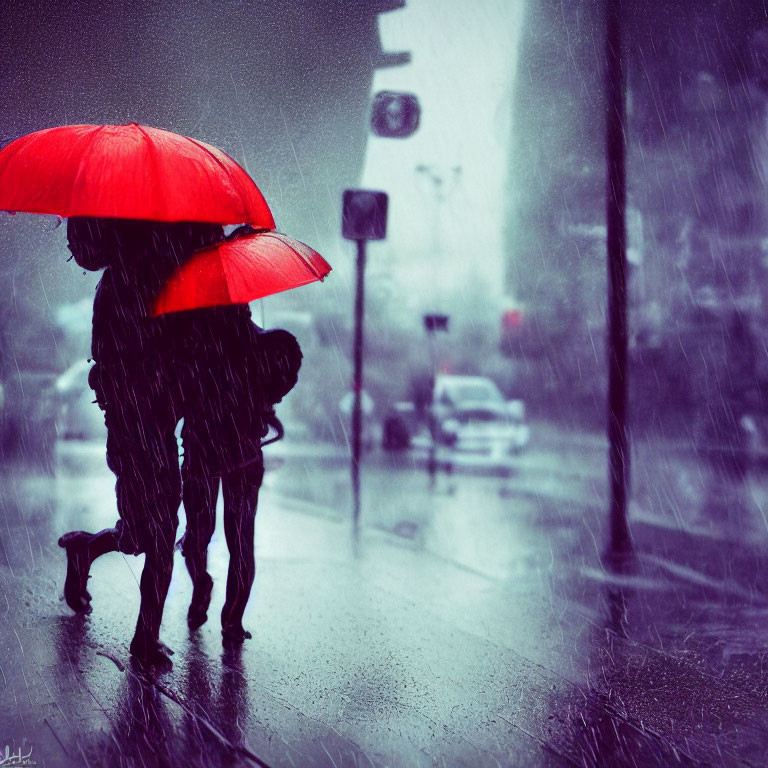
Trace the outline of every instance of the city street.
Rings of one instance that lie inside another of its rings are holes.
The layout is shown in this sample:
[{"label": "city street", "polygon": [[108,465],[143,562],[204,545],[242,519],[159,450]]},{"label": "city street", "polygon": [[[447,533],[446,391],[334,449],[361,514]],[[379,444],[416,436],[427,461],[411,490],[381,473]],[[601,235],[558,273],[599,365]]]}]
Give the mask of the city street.
[{"label": "city street", "polygon": [[282,443],[272,447],[257,522],[257,582],[245,619],[254,636],[240,651],[222,648],[217,622],[228,558],[220,526],[211,548],[215,589],[209,623],[189,634],[184,617],[191,590],[181,557],[177,561],[163,625],[163,640],[175,650],[173,671],[150,680],[130,663],[127,647],[137,612],[141,558],[105,557],[92,570],[93,615],[75,617],[60,599],[65,562],[55,538],[70,528],[99,529],[115,520],[112,481],[98,443],[59,443],[57,476],[50,478],[8,469],[2,485],[3,630],[0,634],[0,730],[11,755],[20,751],[41,766],[186,765],[461,765],[582,766],[631,765],[766,765],[768,578],[767,476],[735,476],[694,458],[676,445],[637,445],[631,518],[636,556],[604,568],[607,514],[603,440],[598,436],[570,436],[544,424],[532,426],[532,444],[502,472],[457,465],[450,477],[441,471],[432,490],[419,455],[369,454],[364,470],[361,541],[352,543],[348,475],[343,447]]},{"label": "city street", "polygon": [[[0,768],[508,768],[768,767],[768,0],[576,0],[304,0],[131,2],[14,0],[3,4],[0,122],[0,528]],[[224,472],[224,490],[205,562],[214,499],[211,478]],[[182,477],[188,507],[172,530]]]}]

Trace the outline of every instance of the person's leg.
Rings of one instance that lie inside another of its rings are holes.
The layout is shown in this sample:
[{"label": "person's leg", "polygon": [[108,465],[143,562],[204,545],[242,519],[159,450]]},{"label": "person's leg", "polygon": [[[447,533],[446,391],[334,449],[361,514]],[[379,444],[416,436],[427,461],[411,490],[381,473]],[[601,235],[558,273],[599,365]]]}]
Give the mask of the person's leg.
[{"label": "person's leg", "polygon": [[146,558],[140,582],[141,599],[140,610],[135,633],[130,645],[130,652],[139,662],[147,666],[155,666],[166,667],[170,666],[169,649],[160,642],[159,633],[164,608],[172,573],[175,530],[175,526],[161,526],[146,544]]},{"label": "person's leg", "polygon": [[216,506],[219,484],[219,477],[211,476],[204,472],[197,462],[192,463],[187,461],[189,457],[185,450],[185,461],[182,469],[183,479],[183,501],[186,517],[186,531],[183,538],[182,553],[193,584],[193,592],[187,618],[189,627],[194,630],[207,621],[207,612],[210,602],[213,585],[213,579],[207,571],[207,550],[215,528]]},{"label": "person's leg", "polygon": [[[116,485],[118,509],[120,517],[115,527],[92,534],[76,530],[59,538],[59,545],[67,549],[68,565],[65,592],[67,603],[78,612],[91,613],[90,596],[86,589],[89,569],[93,561],[107,552],[121,551],[126,554],[136,555],[148,550],[148,544],[152,544],[153,556],[149,574],[170,571],[165,554],[165,546],[157,541],[175,536],[179,498],[179,482],[172,476],[178,469],[172,466],[165,472],[168,476],[163,483],[155,477],[156,496],[149,484],[155,471],[148,462],[141,462],[136,456],[130,470],[119,469],[115,460],[108,463],[118,475]],[[142,528],[136,525],[142,513],[151,519],[151,533],[142,535]],[[146,613],[152,617],[156,613],[150,598]],[[160,585],[163,579],[154,576]],[[149,624],[157,623],[159,632],[159,623],[152,619]],[[170,454],[169,459],[174,460],[176,455]],[[144,471],[138,471],[143,463]]]},{"label": "person's leg", "polygon": [[[139,519],[153,503],[151,499],[147,499],[145,491],[147,480],[152,475],[151,457],[141,461],[139,455],[144,451],[138,441],[134,447],[127,442],[127,432],[120,418],[108,418],[107,463],[116,476],[115,489],[119,519],[114,528],[106,529],[94,534],[83,531],[72,531],[60,537],[57,543],[67,552],[67,570],[64,587],[64,597],[70,608],[76,612],[91,613],[91,596],[87,589],[90,567],[97,558],[110,552],[122,551],[126,554],[136,555],[142,551],[136,539],[132,521]],[[138,470],[141,466],[145,467],[143,473]]]},{"label": "person's leg", "polygon": [[186,530],[182,540],[181,550],[193,585],[193,593],[187,617],[189,629],[196,629],[205,623],[213,586],[213,580],[207,570],[207,550],[215,528],[216,508],[220,478],[219,473],[215,472],[210,457],[211,451],[205,449],[211,438],[203,404],[200,400],[198,390],[186,391],[187,396],[183,427],[181,433],[184,458],[182,468],[182,491],[186,520]]},{"label": "person's leg", "polygon": [[[178,524],[178,509],[181,498],[181,482],[175,438],[172,433],[166,442],[164,456],[158,452],[153,454],[159,461],[158,465],[136,474],[142,479],[140,503],[143,507],[145,518],[132,526],[131,535],[137,542],[140,550],[147,554],[140,582],[141,601],[138,620],[130,651],[142,664],[164,667],[171,666],[167,654],[171,651],[160,642],[159,635],[163,612],[172,573],[176,531]],[[126,538],[127,531],[121,538],[121,547]]]},{"label": "person's leg", "polygon": [[255,576],[254,541],[255,517],[259,491],[263,477],[263,460],[260,455],[256,460],[240,468],[226,472],[222,477],[224,504],[224,518],[225,534],[230,557],[226,590],[226,599],[221,615],[222,633],[225,640],[241,641],[252,636],[243,628],[242,619]]},{"label": "person's leg", "polygon": [[160,641],[160,630],[164,607],[172,574],[178,515],[182,492],[177,440],[174,431],[180,415],[173,383],[160,370],[145,391],[137,398],[141,443],[130,456],[130,468],[126,468],[125,508],[122,513],[119,545],[123,552],[133,547],[146,555],[140,583],[141,602],[135,633],[130,645],[131,654],[141,665],[168,668],[172,665],[167,655],[173,652]]},{"label": "person's leg", "polygon": [[[89,374],[89,383],[94,391],[98,405],[104,413],[107,434],[106,457],[108,466],[116,476],[116,490],[118,513],[122,518],[126,495],[121,489],[125,487],[125,482],[120,482],[127,464],[126,459],[130,452],[130,444],[124,411],[128,408],[130,400],[120,396],[115,380],[102,365],[95,364]],[[70,608],[76,612],[88,613],[92,611],[90,594],[87,589],[90,567],[94,560],[109,552],[118,551],[119,529],[115,527],[93,534],[83,531],[72,531],[61,536],[57,544],[67,551],[67,569],[64,587],[64,597]],[[127,423],[136,424],[135,414],[128,413]]]},{"label": "person's leg", "polygon": [[[171,576],[179,507],[181,500],[181,479],[175,430],[178,419],[176,403],[172,385],[159,370],[148,368],[121,382],[114,409],[107,407],[108,440],[108,464],[117,476],[116,490],[119,519],[114,532],[116,545],[122,553],[136,555],[145,552],[146,558],[140,582],[141,602],[135,634],[130,646],[131,652],[141,663],[147,665],[170,666],[166,648],[160,643],[159,634],[163,611]],[[109,543],[108,534],[104,534],[105,550]]]}]

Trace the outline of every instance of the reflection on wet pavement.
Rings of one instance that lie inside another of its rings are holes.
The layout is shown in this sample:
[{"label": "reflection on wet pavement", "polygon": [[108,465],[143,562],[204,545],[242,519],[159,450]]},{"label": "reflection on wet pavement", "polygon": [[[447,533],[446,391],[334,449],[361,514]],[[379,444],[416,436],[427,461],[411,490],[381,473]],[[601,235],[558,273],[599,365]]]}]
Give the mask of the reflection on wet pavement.
[{"label": "reflection on wet pavement", "polygon": [[[241,650],[222,647],[216,621],[227,564],[223,535],[218,530],[211,545],[211,567],[216,583],[210,621],[198,633],[187,633],[184,613],[191,591],[183,568],[175,568],[162,637],[175,651],[173,672],[152,681],[132,665],[126,651],[137,609],[141,558],[105,557],[92,570],[93,615],[73,617],[59,599],[64,565],[54,539],[61,530],[106,526],[115,518],[110,474],[81,461],[78,473],[64,466],[54,479],[8,474],[2,486],[2,571],[4,627],[0,635],[2,728],[11,749],[29,746],[42,765],[408,765],[578,765],[761,764],[768,744],[768,664],[764,650],[768,605],[765,528],[761,528],[762,475],[732,473],[685,458],[642,456],[637,463],[632,517],[635,556],[618,560],[605,551],[604,483],[585,458],[583,477],[573,474],[574,461],[563,461],[563,487],[557,461],[550,456],[550,478],[533,494],[524,467],[503,477],[456,472],[449,488],[443,475],[431,493],[423,469],[372,456],[366,469],[363,541],[356,554],[350,541],[346,499],[338,494],[346,466],[313,466],[311,456],[286,462],[268,477],[257,523],[257,583],[245,622],[255,635]],[[526,458],[537,472],[546,466],[544,451]]]}]

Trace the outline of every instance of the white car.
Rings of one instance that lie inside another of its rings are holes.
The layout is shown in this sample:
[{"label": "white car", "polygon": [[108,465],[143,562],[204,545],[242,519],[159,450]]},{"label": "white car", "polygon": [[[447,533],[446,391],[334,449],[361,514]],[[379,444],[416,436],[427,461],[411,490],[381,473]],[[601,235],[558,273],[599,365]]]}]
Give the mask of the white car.
[{"label": "white car", "polygon": [[495,457],[501,457],[519,452],[529,443],[530,430],[525,421],[525,407],[521,400],[506,401],[493,380],[477,376],[439,375],[436,379],[433,400],[432,414],[436,440],[443,445],[449,446],[458,452],[474,453]]}]

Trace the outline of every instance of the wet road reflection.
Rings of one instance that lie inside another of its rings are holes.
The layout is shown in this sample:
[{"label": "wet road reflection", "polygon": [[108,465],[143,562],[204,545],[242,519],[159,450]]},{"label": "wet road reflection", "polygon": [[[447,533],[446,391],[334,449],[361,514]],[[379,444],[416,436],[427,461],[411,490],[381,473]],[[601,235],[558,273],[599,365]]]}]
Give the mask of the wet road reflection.
[{"label": "wet road reflection", "polygon": [[351,545],[344,497],[337,493],[347,466],[314,465],[311,457],[283,464],[267,481],[257,523],[257,584],[246,618],[255,637],[241,649],[222,647],[216,618],[228,559],[222,536],[213,537],[210,561],[216,585],[210,621],[198,633],[188,634],[184,617],[191,590],[183,567],[176,567],[162,637],[175,651],[173,672],[152,683],[130,664],[126,646],[135,616],[140,558],[104,558],[93,572],[94,613],[86,618],[71,616],[59,598],[64,566],[55,539],[60,529],[97,527],[114,516],[110,475],[86,463],[47,479],[14,474],[0,488],[4,626],[0,634],[2,679],[0,723],[16,744],[31,745],[46,766],[98,765],[253,765],[259,759],[270,765],[485,765],[578,766],[695,764],[711,761],[759,764],[768,744],[768,669],[764,652],[768,611],[765,534],[762,529],[763,476],[666,456],[639,461],[632,515],[635,556],[624,560],[605,554],[604,480],[593,471],[599,462],[562,459],[532,452],[506,477],[456,473],[451,484],[430,494],[423,470],[374,460],[366,467],[363,539],[356,554]]}]

